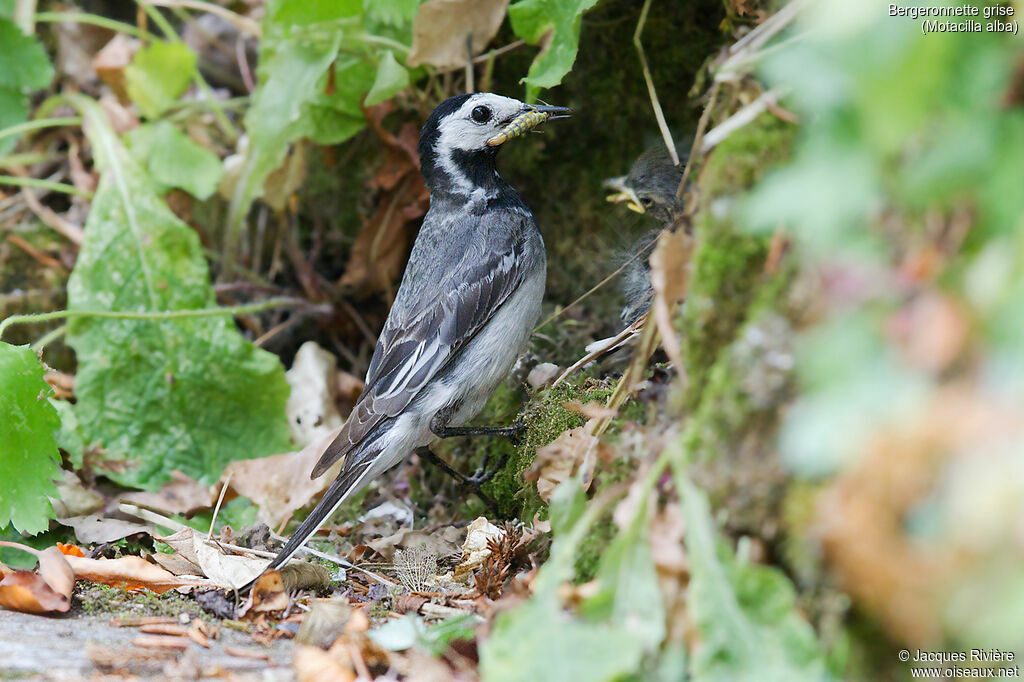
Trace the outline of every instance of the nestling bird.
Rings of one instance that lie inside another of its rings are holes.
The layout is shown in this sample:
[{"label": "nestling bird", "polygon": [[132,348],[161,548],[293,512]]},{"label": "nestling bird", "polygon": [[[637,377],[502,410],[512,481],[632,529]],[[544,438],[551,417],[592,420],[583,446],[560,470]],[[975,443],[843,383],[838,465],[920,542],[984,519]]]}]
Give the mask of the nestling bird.
[{"label": "nestling bird", "polygon": [[312,479],[321,475],[344,456],[343,469],[311,513],[267,567],[278,568],[299,550],[346,498],[423,446],[443,437],[484,433],[510,433],[509,427],[461,427],[478,413],[524,349],[539,314],[546,278],[546,250],[532,213],[514,189],[500,177],[495,167],[496,154],[504,142],[522,135],[546,120],[567,116],[567,108],[530,105],[488,92],[453,96],[434,109],[421,130],[419,146],[422,173],[430,192],[430,206],[411,252],[400,287],[374,351],[361,396],[342,429],[311,472]]},{"label": "nestling bird", "polygon": [[659,145],[648,150],[638,157],[627,175],[606,180],[603,185],[617,192],[607,197],[610,202],[625,203],[630,210],[647,215],[663,224],[657,229],[648,231],[634,242],[628,249],[625,260],[629,263],[624,270],[621,285],[624,303],[620,317],[625,326],[631,325],[649,310],[653,297],[650,276],[649,256],[658,234],[662,228],[671,226],[684,210],[683,201],[677,194],[686,158],[685,152],[680,154],[681,162],[678,166],[674,164],[663,146]]}]

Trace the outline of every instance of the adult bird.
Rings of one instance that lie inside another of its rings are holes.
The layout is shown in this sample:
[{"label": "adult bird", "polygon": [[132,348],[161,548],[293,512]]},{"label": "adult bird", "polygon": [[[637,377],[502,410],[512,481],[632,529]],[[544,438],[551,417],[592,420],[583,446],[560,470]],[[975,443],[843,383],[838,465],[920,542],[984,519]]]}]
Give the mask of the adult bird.
[{"label": "adult bird", "polygon": [[546,257],[543,241],[532,214],[515,190],[497,172],[494,159],[503,144],[549,119],[566,116],[567,108],[531,105],[488,92],[453,96],[432,111],[421,131],[419,145],[422,174],[430,191],[430,206],[415,242],[397,294],[374,351],[361,396],[342,429],[310,473],[314,479],[344,457],[340,474],[266,569],[279,568],[301,548],[346,498],[423,446],[444,437],[504,430],[461,427],[478,413],[523,350],[539,314],[546,278]]}]

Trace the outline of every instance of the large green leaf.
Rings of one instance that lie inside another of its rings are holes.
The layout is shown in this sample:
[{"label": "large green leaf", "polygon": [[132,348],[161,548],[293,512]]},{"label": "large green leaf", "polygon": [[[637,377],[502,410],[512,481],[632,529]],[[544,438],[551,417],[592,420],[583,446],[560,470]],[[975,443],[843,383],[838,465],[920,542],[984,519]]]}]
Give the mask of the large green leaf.
[{"label": "large green leaf", "polygon": [[509,8],[509,16],[513,30],[520,37],[532,44],[537,44],[550,32],[550,42],[534,60],[524,81],[533,88],[548,88],[558,85],[572,67],[577,55],[582,14],[594,6],[598,0],[521,0]]},{"label": "large green leaf", "polygon": [[44,370],[35,353],[27,346],[13,346],[0,341],[0,433],[0,505],[0,530],[11,524],[20,532],[34,534],[46,529],[53,511],[47,496],[56,494],[56,487],[51,480],[59,474],[59,455],[54,435],[61,425],[57,413],[48,400],[50,389],[43,379]]},{"label": "large green leaf", "polygon": [[155,42],[139,50],[124,71],[126,90],[143,115],[149,118],[155,118],[162,114],[186,89],[196,73],[197,56],[188,46],[181,42]]},{"label": "large green leaf", "polygon": [[692,679],[699,682],[710,681],[734,682],[767,680],[818,681],[829,679],[813,630],[795,609],[795,589],[785,576],[776,569],[741,561],[718,539],[706,495],[680,473],[677,477],[677,487],[682,498],[686,527],[686,544],[691,574],[687,595],[689,607],[699,634],[699,645],[693,657]]},{"label": "large green leaf", "polygon": [[[175,468],[203,482],[217,478],[228,461],[283,451],[288,445],[284,406],[288,390],[279,359],[242,339],[229,315],[223,317],[152,321],[77,318],[68,323],[68,340],[78,355],[79,369],[76,381],[76,412],[88,443],[99,441],[111,459],[127,459],[127,469],[109,476],[125,484],[153,488],[164,482]],[[70,310],[158,311],[206,308],[216,303],[198,236],[161,202],[147,173],[128,155],[95,102],[78,96],[96,161],[102,172],[86,226],[86,237],[67,288]]]}]

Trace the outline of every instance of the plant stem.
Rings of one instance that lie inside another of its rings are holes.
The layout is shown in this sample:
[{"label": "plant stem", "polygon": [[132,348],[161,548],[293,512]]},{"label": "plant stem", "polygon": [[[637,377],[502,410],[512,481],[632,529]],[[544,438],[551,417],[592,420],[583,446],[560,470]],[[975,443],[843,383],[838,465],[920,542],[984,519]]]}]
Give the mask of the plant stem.
[{"label": "plant stem", "polygon": [[645,0],[633,38],[633,42],[636,49],[657,123],[667,149],[674,165],[679,166],[679,159],[671,133],[667,125],[646,58],[641,40],[642,34],[647,18],[651,0]]},{"label": "plant stem", "polygon": [[36,22],[64,22],[88,24],[122,33],[150,42],[159,41],[158,36],[130,24],[87,13],[77,12],[38,12],[35,16]]},{"label": "plant stem", "polygon": [[58,192],[91,198],[92,193],[80,189],[71,185],[42,179],[32,178],[27,178],[5,175],[0,175],[0,185],[8,185],[28,187]]},{"label": "plant stem", "polygon": [[[198,68],[196,68],[193,80],[197,88],[205,97],[209,104],[215,120],[218,126],[231,142],[237,141],[239,135],[217,100],[212,88],[203,77]],[[182,42],[180,37],[170,23],[161,13],[158,8],[142,0],[136,0],[146,14],[160,30],[168,41],[175,43]]]},{"label": "plant stem", "polygon": [[135,320],[162,320],[196,318],[246,314],[281,307],[304,305],[307,302],[303,299],[293,298],[273,298],[258,302],[234,306],[199,309],[141,312],[111,311],[62,310],[44,313],[13,315],[0,321],[0,339],[7,327],[16,324],[37,323],[55,319],[88,318]]},{"label": "plant stem", "polygon": [[81,117],[57,117],[55,118],[46,118],[29,121],[0,129],[0,139],[11,136],[34,130],[53,127],[81,125],[82,121]]},{"label": "plant stem", "polygon": [[33,350],[38,352],[50,343],[65,334],[67,329],[67,325],[60,325],[46,334],[30,346]]}]

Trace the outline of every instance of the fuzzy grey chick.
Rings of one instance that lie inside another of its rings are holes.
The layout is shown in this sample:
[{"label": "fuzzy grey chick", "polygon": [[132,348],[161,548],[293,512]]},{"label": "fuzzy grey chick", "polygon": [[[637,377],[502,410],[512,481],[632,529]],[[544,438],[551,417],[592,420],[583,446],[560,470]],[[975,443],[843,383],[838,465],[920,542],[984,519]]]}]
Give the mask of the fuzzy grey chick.
[{"label": "fuzzy grey chick", "polygon": [[651,230],[640,237],[630,246],[622,261],[629,262],[624,270],[621,282],[624,305],[620,315],[622,322],[627,326],[632,324],[649,310],[653,297],[650,275],[649,256],[658,234],[662,228],[672,225],[683,212],[683,201],[677,194],[686,158],[685,154],[680,154],[681,162],[678,166],[674,164],[664,146],[659,145],[646,151],[637,158],[627,175],[606,180],[604,186],[617,191],[608,197],[609,202],[625,203],[630,210],[647,215],[662,224],[656,229]]},{"label": "fuzzy grey chick", "polygon": [[450,97],[435,109],[422,127],[419,144],[422,174],[430,191],[430,206],[413,247],[400,287],[376,346],[365,380],[365,389],[340,432],[313,469],[311,478],[320,476],[343,457],[342,470],[307,519],[297,529],[267,569],[278,568],[299,550],[346,498],[417,450],[442,437],[473,434],[473,428],[458,428],[476,416],[520,355],[539,316],[546,276],[546,254],[541,234],[528,207],[496,170],[495,158],[502,144],[529,131],[547,119],[565,116],[566,108],[530,105],[487,92]]}]

